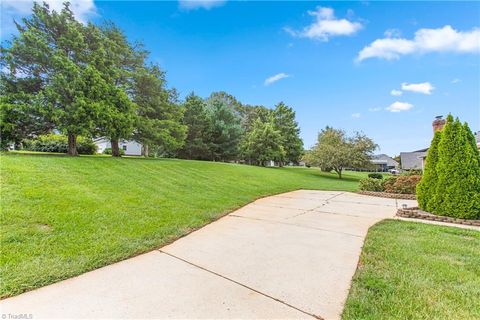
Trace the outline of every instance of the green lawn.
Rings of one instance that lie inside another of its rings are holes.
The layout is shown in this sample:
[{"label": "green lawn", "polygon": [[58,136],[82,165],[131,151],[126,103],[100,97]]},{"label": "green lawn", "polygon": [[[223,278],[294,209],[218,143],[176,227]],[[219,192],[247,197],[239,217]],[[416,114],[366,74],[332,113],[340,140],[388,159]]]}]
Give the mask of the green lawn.
[{"label": "green lawn", "polygon": [[2,185],[1,194],[1,270],[0,297],[13,295],[71,277],[161,246],[259,197],[301,188],[356,191],[359,177],[364,177],[367,173],[346,173],[341,181],[333,174],[327,174],[313,168],[262,168],[243,165],[194,161],[129,158],[116,159],[96,156],[69,157],[50,155],[9,154],[0,156]]},{"label": "green lawn", "polygon": [[354,277],[352,286],[343,315],[343,319],[462,319],[480,319],[480,232],[456,228],[401,221],[387,220],[377,224],[369,230],[358,269]]}]

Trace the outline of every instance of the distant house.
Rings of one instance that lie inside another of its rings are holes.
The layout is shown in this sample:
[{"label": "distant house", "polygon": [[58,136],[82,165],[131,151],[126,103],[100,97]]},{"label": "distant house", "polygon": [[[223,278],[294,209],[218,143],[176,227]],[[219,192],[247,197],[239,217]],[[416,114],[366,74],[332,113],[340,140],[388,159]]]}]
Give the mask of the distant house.
[{"label": "distant house", "polygon": [[[401,152],[400,155],[401,168],[404,170],[424,170],[424,165],[425,159],[428,152],[428,148],[422,149],[410,152]],[[432,123],[433,133],[443,130],[445,123],[445,119],[441,116],[437,116]]]},{"label": "distant house", "polygon": [[425,159],[428,152],[428,148],[424,148],[426,149],[423,149],[411,152],[401,152],[400,154],[401,164],[401,168],[404,170],[412,170],[414,169],[419,170],[423,170],[424,166],[424,159]]},{"label": "distant house", "polygon": [[477,147],[480,151],[480,132],[479,130],[476,134],[476,139]]},{"label": "distant house", "polygon": [[377,155],[374,155],[370,161],[371,163],[375,165],[377,171],[387,172],[387,171],[392,169],[396,169],[399,167],[399,163],[397,161],[385,154],[381,154]]},{"label": "distant house", "polygon": [[[133,155],[138,156],[142,155],[142,145],[136,141],[120,140],[119,143],[119,148],[125,152],[125,155]],[[94,141],[97,146],[97,152],[102,153],[103,153],[105,149],[110,148],[111,148],[111,144],[110,140],[103,138],[99,138],[94,140]]]}]

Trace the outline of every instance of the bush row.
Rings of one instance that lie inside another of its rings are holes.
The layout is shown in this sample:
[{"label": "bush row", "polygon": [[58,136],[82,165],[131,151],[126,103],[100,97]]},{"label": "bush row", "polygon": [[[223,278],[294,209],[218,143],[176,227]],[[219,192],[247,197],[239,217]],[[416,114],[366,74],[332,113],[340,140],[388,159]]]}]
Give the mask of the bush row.
[{"label": "bush row", "polygon": [[[25,140],[23,144],[23,149],[29,151],[50,152],[67,153],[68,149],[68,140],[65,135],[51,134],[41,135],[35,139],[29,140]],[[77,150],[79,154],[96,154],[97,147],[94,142],[90,139],[82,136],[77,136]]]},{"label": "bush row", "polygon": [[416,186],[419,182],[421,180],[421,176],[417,175],[403,175],[399,176],[393,176],[383,180],[376,178],[369,177],[364,179],[360,180],[360,190],[365,191],[370,191],[383,192],[403,194],[415,194]]}]

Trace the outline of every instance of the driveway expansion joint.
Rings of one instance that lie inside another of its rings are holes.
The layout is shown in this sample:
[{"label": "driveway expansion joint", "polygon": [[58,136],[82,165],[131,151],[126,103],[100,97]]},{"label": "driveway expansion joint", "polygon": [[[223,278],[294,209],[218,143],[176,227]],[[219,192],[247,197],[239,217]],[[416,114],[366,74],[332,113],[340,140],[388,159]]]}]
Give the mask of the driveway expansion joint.
[{"label": "driveway expansion joint", "polygon": [[304,314],[319,320],[325,320],[323,317],[313,314],[307,311],[301,309],[286,302],[253,288],[235,280],[201,266],[162,250],[163,249],[158,249],[159,252],[181,261],[190,265],[194,267],[202,270],[224,279],[235,284],[243,287],[267,298],[271,299],[288,307],[296,310]]}]

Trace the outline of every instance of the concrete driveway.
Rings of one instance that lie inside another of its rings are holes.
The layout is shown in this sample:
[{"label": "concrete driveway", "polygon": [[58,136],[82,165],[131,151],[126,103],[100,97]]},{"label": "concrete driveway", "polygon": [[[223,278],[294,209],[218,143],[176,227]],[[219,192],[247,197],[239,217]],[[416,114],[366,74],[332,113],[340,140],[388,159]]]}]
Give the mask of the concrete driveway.
[{"label": "concrete driveway", "polygon": [[44,318],[231,318],[251,319],[256,318],[295,319],[308,318],[339,319],[357,264],[364,238],[369,227],[380,220],[394,216],[396,209],[404,203],[414,205],[415,201],[378,198],[344,192],[300,190],[258,200],[193,233],[163,248],[30,292],[0,302],[0,314],[31,314],[34,319]]}]

